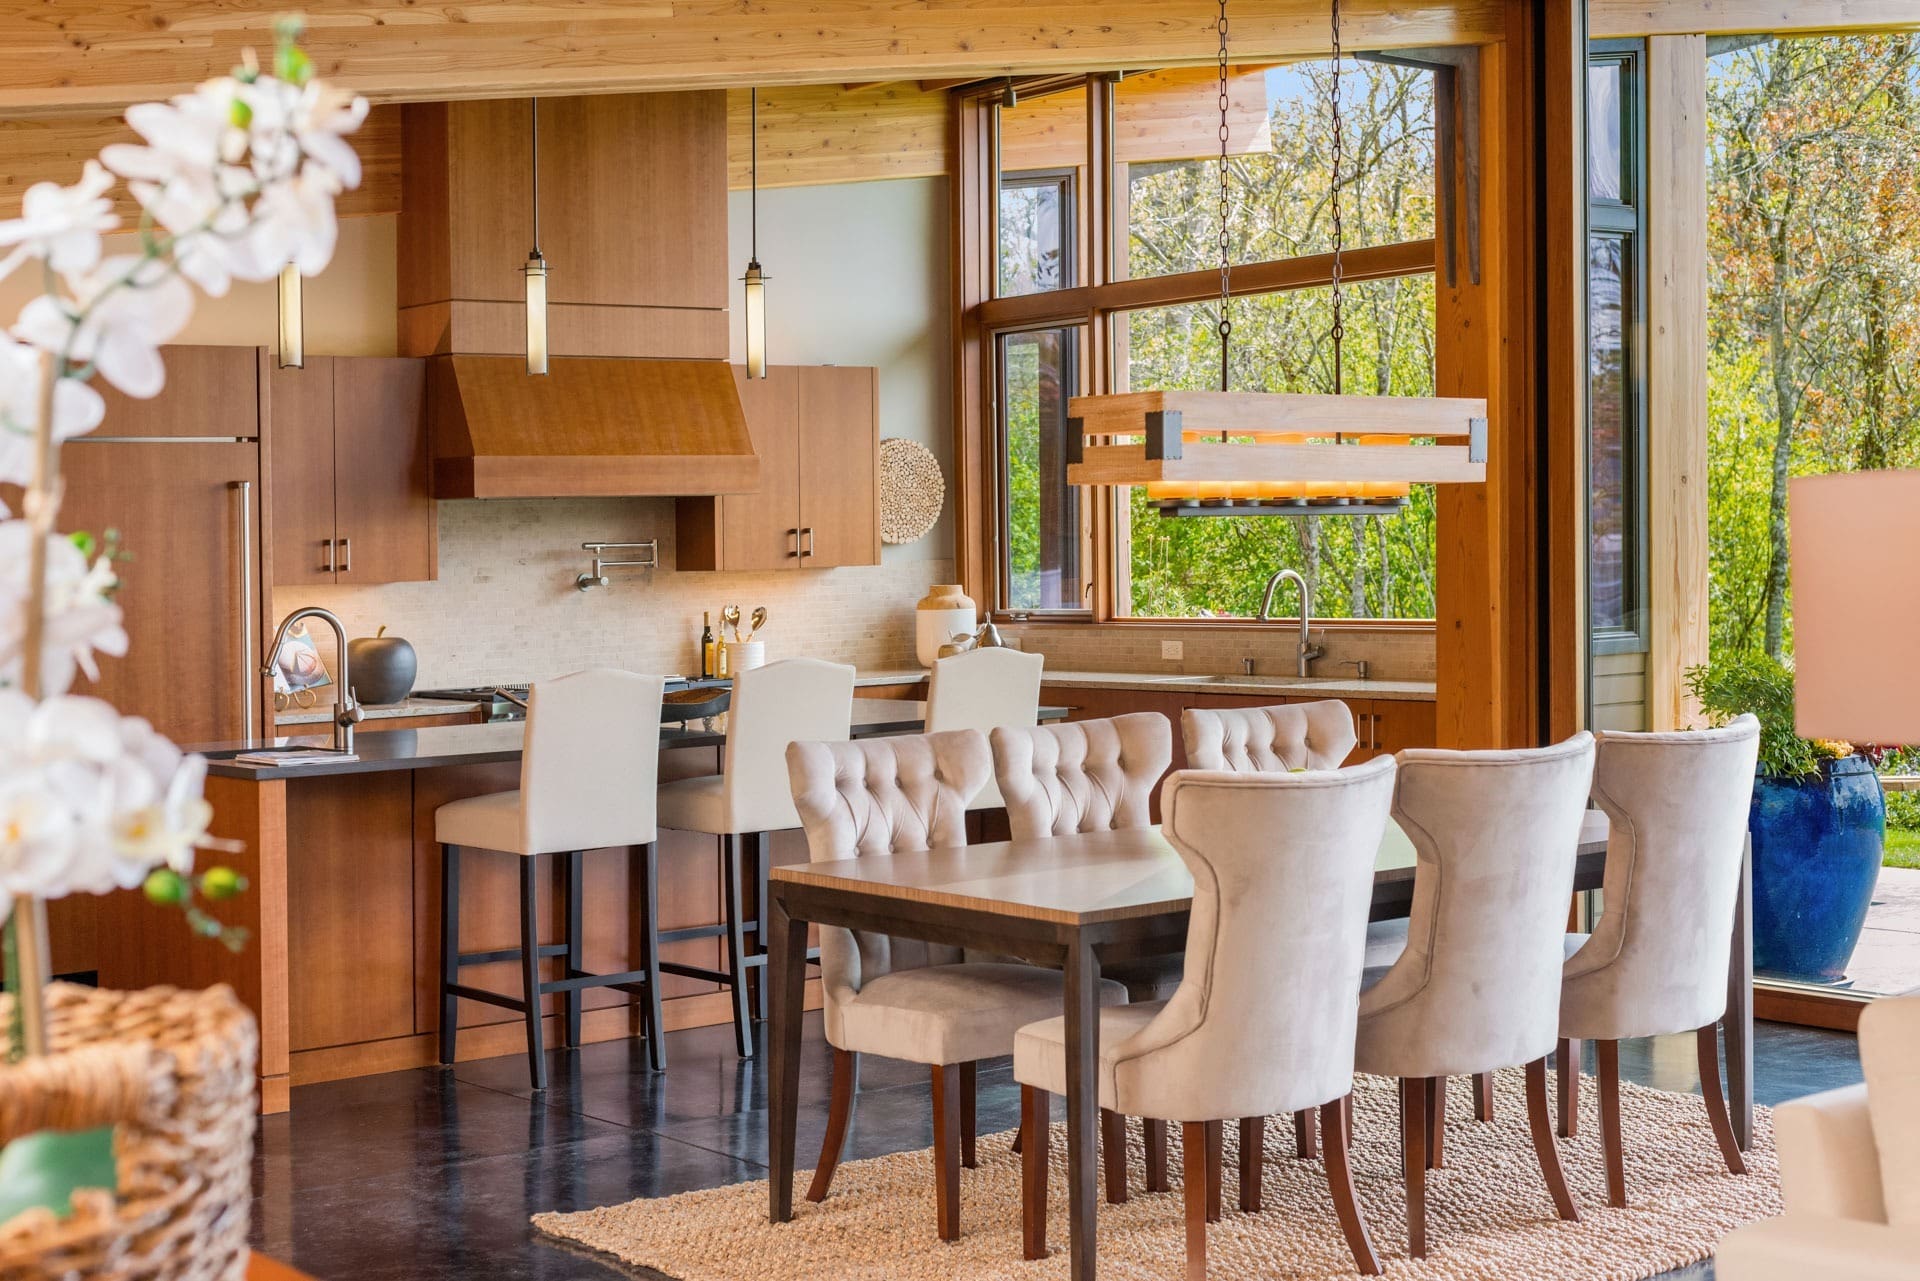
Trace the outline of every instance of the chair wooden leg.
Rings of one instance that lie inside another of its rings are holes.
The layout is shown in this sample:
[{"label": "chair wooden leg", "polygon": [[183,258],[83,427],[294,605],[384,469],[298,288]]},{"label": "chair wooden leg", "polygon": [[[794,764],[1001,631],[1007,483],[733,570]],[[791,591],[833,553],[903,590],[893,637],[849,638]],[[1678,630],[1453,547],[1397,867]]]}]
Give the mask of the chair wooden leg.
[{"label": "chair wooden leg", "polygon": [[831,1062],[830,1111],[819,1160],[806,1196],[807,1200],[818,1203],[826,1198],[842,1152],[857,1079],[857,1054],[835,1048]]},{"label": "chair wooden leg", "polygon": [[961,1094],[959,1065],[942,1065],[931,1068],[937,1224],[939,1238],[950,1243],[960,1238],[960,1146]]},{"label": "chair wooden leg", "polygon": [[1599,1112],[1606,1178],[1608,1206],[1615,1208],[1625,1208],[1628,1204],[1625,1191],[1623,1142],[1621,1125],[1618,1044],[1617,1040],[1597,1040],[1595,1044],[1598,1072]]},{"label": "chair wooden leg", "polygon": [[1105,1193],[1108,1204],[1117,1205],[1128,1201],[1125,1116],[1102,1107],[1100,1111],[1100,1143],[1105,1182]]},{"label": "chair wooden leg", "polygon": [[1297,1159],[1308,1160],[1319,1156],[1315,1114],[1312,1109],[1304,1109],[1293,1114],[1293,1120]]},{"label": "chair wooden leg", "polygon": [[1145,1154],[1145,1189],[1149,1192],[1166,1192],[1170,1187],[1168,1167],[1167,1121],[1143,1117],[1142,1125]]},{"label": "chair wooden leg", "polygon": [[659,964],[658,847],[657,842],[646,845],[640,853],[642,888],[641,954],[646,986],[645,1022],[650,1066],[656,1071],[664,1071],[666,1067],[663,1018],[663,1002]]},{"label": "chair wooden leg", "polygon": [[746,961],[744,922],[742,838],[736,834],[722,836],[722,854],[726,925],[727,970],[732,1001],[737,1054],[742,1058],[752,1058],[754,1049],[748,996],[751,978]]},{"label": "chair wooden leg", "polygon": [[1207,1157],[1210,1144],[1208,1123],[1185,1122],[1182,1127],[1184,1196],[1186,1235],[1186,1276],[1189,1281],[1203,1281],[1206,1276],[1206,1247],[1207,1225],[1211,1220],[1209,1209],[1209,1173]]},{"label": "chair wooden leg", "polygon": [[1223,1122],[1219,1120],[1205,1122],[1203,1131],[1205,1164],[1206,1217],[1208,1222],[1219,1222],[1222,1216],[1223,1150]]},{"label": "chair wooden leg", "polygon": [[1718,1024],[1709,1024],[1697,1030],[1699,1068],[1703,1098],[1714,1133],[1730,1173],[1740,1175],[1747,1174],[1747,1168],[1733,1131],[1722,1088],[1718,1041]]},{"label": "chair wooden leg", "polygon": [[[756,890],[755,909],[755,953],[764,958],[769,950],[770,934],[769,912],[772,833],[758,832],[749,836],[755,865]],[[763,1022],[769,1019],[769,991],[770,971],[764,960],[754,971],[754,1017]]]},{"label": "chair wooden leg", "polygon": [[960,1138],[962,1167],[968,1169],[977,1168],[976,1147],[977,1107],[977,1062],[968,1062],[960,1065]]},{"label": "chair wooden leg", "polygon": [[1381,1267],[1372,1245],[1356,1198],[1350,1169],[1346,1128],[1340,1115],[1347,1099],[1323,1105],[1320,1112],[1325,1133],[1325,1163],[1329,1188],[1341,1228],[1359,1273],[1368,1276],[1379,1275]]},{"label": "chair wooden leg", "polygon": [[1340,1116],[1347,1142],[1348,1151],[1352,1151],[1354,1136],[1353,1105],[1351,1093],[1341,1099],[1340,1104]]},{"label": "chair wooden leg", "polygon": [[1240,1119],[1239,1142],[1239,1207],[1244,1212],[1259,1212],[1262,1207],[1262,1189],[1265,1117],[1248,1117]]},{"label": "chair wooden leg", "polygon": [[1400,1082],[1400,1092],[1403,1154],[1402,1161],[1405,1184],[1409,1255],[1417,1260],[1426,1255],[1426,1216],[1425,1177],[1427,1169],[1426,1085],[1422,1078],[1403,1078]]},{"label": "chair wooden leg", "polygon": [[1580,1064],[1581,1046],[1578,1040],[1561,1039],[1556,1043],[1556,1076],[1559,1114],[1558,1133],[1561,1138],[1575,1138],[1578,1132],[1578,1105],[1580,1081]]},{"label": "chair wooden leg", "polygon": [[1037,1087],[1022,1085],[1021,1090],[1021,1133],[1033,1137],[1024,1143],[1022,1155],[1022,1224],[1023,1256],[1027,1261],[1047,1257],[1048,1148],[1050,1111],[1048,1094]]},{"label": "chair wooden leg", "polygon": [[1444,1156],[1447,1090],[1447,1077],[1434,1077],[1426,1080],[1426,1120],[1428,1169],[1435,1170],[1444,1168]]},{"label": "chair wooden leg", "polygon": [[1011,1145],[1011,1152],[1016,1155],[1022,1155],[1024,1150],[1027,1125],[1025,1116],[1023,1111],[1021,1123],[1016,1130]]},{"label": "chair wooden leg", "polygon": [[452,1066],[456,1057],[458,1000],[449,989],[458,982],[459,930],[459,875],[460,847],[449,844],[442,844],[441,911],[442,943],[439,1043],[439,1062]]},{"label": "chair wooden leg", "polygon": [[1495,1114],[1493,1077],[1491,1073],[1478,1073],[1473,1078],[1473,1085],[1475,1109],[1475,1121],[1483,1123],[1494,1121]]},{"label": "chair wooden leg", "polygon": [[540,860],[535,857],[520,857],[520,916],[524,1015],[527,1032],[527,1048],[532,1088],[537,1091],[546,1089],[547,1078],[542,1031],[542,1017],[539,969],[538,887]]},{"label": "chair wooden leg", "polygon": [[[566,973],[562,976],[569,979],[584,972],[583,886],[584,874],[583,852],[575,851],[565,855],[566,913],[565,959]],[[580,1048],[583,996],[582,989],[574,988],[564,994],[566,1036],[568,1048]]]},{"label": "chair wooden leg", "polygon": [[1560,1219],[1577,1222],[1579,1216],[1566,1184],[1558,1156],[1547,1098],[1545,1059],[1539,1059],[1527,1064],[1526,1090],[1530,1127],[1540,1167]]}]

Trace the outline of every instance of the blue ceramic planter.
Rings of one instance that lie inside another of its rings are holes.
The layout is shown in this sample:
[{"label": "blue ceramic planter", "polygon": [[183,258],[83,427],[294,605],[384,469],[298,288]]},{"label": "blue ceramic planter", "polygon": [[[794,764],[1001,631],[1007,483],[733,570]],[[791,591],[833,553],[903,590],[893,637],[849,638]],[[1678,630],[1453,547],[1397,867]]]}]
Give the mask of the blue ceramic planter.
[{"label": "blue ceramic planter", "polygon": [[1754,961],[1756,970],[1774,976],[1828,984],[1840,982],[1861,934],[1882,861],[1885,821],[1885,799],[1872,765],[1861,756],[1823,763],[1821,776],[1800,781],[1764,776],[1757,777],[1749,817],[1753,843]]}]

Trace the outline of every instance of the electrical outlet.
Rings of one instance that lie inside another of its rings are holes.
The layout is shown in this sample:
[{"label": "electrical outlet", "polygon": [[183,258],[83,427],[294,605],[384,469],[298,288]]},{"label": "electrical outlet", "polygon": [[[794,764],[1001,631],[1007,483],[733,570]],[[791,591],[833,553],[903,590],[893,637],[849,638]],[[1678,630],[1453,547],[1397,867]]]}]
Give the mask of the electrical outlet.
[{"label": "electrical outlet", "polygon": [[1175,640],[1162,640],[1160,648],[1162,660],[1181,660],[1183,656],[1183,642]]}]

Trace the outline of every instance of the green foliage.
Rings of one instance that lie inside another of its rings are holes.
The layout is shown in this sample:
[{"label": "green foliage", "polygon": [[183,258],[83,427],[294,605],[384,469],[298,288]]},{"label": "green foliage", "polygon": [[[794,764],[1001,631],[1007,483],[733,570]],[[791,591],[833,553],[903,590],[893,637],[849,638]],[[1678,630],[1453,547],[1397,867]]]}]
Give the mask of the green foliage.
[{"label": "green foliage", "polygon": [[1794,684],[1792,671],[1785,664],[1759,651],[1731,653],[1686,671],[1687,690],[1715,726],[1746,713],[1752,713],[1760,722],[1759,773],[1780,778],[1803,778],[1818,774],[1821,760],[1849,754],[1850,745],[1831,745],[1801,738],[1794,732]]}]

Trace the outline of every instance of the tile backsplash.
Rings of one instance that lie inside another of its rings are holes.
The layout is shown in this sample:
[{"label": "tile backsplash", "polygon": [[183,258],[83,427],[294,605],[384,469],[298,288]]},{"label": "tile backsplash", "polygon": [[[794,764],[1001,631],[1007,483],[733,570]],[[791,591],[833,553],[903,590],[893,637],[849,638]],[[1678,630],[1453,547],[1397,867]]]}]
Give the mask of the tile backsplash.
[{"label": "tile backsplash", "polygon": [[[420,661],[418,688],[535,680],[594,665],[679,674],[696,672],[702,610],[712,610],[716,632],[723,605],[766,606],[770,619],[762,634],[772,658],[805,655],[852,663],[866,670],[913,666],[913,607],[931,582],[950,580],[951,560],[891,560],[883,566],[757,573],[674,572],[674,506],[670,499],[540,499],[442,502],[438,580],[362,587],[276,588],[275,618],[303,605],[319,604],[340,615],[350,637],[369,636],[381,625],[414,645]],[[661,569],[609,569],[612,586],[581,593],[573,583],[590,564],[584,541],[642,541],[659,538]]]},{"label": "tile backsplash", "polygon": [[[1060,670],[1122,671],[1161,674],[1238,674],[1245,658],[1253,657],[1258,675],[1294,675],[1296,632],[1294,623],[1250,623],[1245,627],[1070,624],[1007,624],[1002,634],[1018,637],[1021,648],[1045,654],[1048,666]],[[1327,651],[1310,669],[1315,676],[1352,677],[1355,669],[1340,665],[1347,660],[1366,660],[1372,679],[1430,681],[1435,677],[1435,637],[1431,628],[1342,626],[1336,629],[1314,628],[1311,641]],[[1178,642],[1182,651],[1180,659],[1163,658],[1162,642]]]}]

